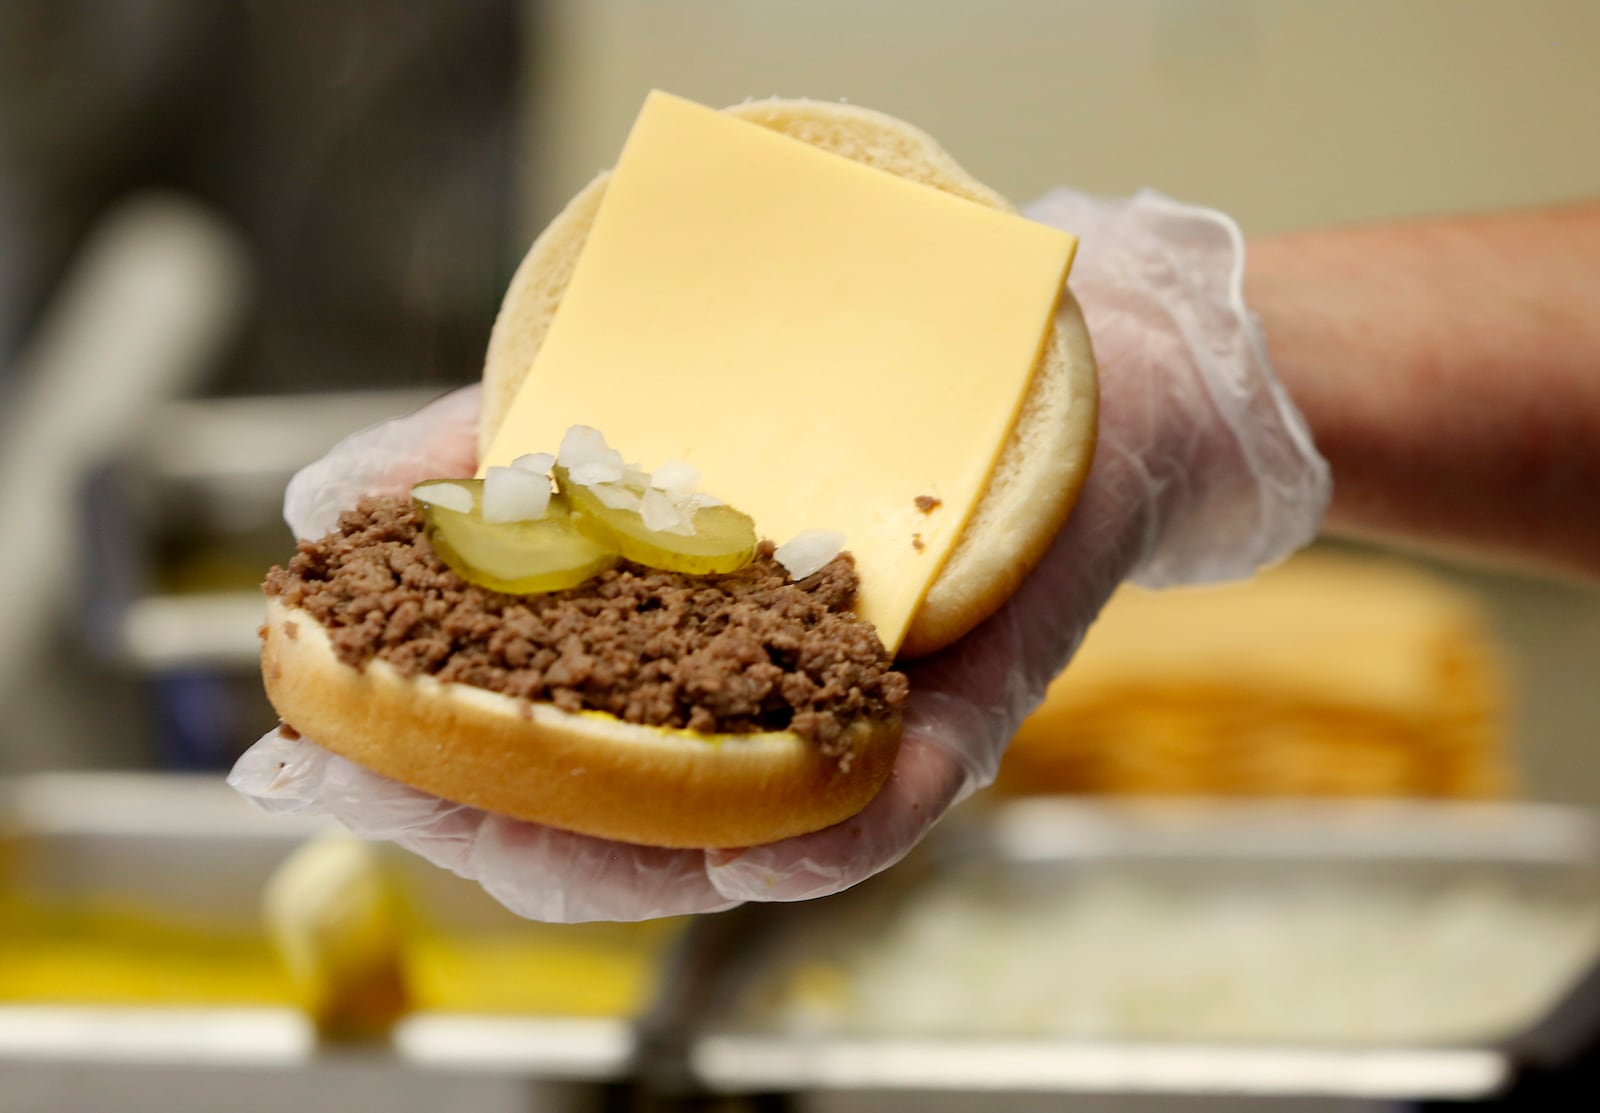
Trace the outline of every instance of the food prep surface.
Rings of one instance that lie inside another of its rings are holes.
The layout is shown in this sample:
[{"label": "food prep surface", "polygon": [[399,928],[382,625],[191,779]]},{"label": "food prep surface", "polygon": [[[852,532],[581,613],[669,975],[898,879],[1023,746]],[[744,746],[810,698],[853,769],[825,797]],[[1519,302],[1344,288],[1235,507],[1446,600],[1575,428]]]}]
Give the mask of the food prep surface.
[{"label": "food prep surface", "polygon": [[1500,1090],[1527,1065],[1557,1062],[1600,1023],[1600,818],[1581,810],[1525,805],[1105,803],[1036,799],[969,809],[942,827],[923,851],[881,879],[835,898],[794,906],[755,906],[691,921],[561,927],[518,921],[470,883],[380,847],[405,901],[401,952],[408,1006],[376,1044],[332,1045],[300,1007],[260,925],[260,891],[277,866],[328,825],[314,819],[259,816],[212,779],[63,776],[0,785],[0,1077],[51,1062],[116,1073],[135,1061],[177,1074],[337,1063],[349,1055],[392,1074],[468,1071],[535,1082],[749,1093],[1006,1094],[1043,1093],[1277,1094],[1358,1100],[1480,1096]]},{"label": "food prep surface", "polygon": [[1504,1084],[1524,1059],[1557,1056],[1593,1005],[1593,972],[1600,957],[1600,830],[1585,812],[1507,805],[1098,805],[1044,800],[1003,806],[948,833],[939,849],[855,894],[787,916],[752,909],[738,934],[762,941],[740,962],[729,962],[707,998],[689,1059],[713,1087],[780,1087],[809,1072],[822,1088],[985,1090],[1121,1088],[1182,1092],[1251,1084],[1271,1093],[1406,1098],[1482,1095]]}]

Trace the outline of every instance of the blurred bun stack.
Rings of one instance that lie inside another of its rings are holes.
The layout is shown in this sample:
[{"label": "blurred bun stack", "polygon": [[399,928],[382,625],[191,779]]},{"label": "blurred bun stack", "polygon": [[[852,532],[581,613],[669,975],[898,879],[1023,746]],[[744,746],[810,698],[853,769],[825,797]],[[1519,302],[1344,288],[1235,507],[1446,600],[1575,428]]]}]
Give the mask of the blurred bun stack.
[{"label": "blurred bun stack", "polygon": [[1077,657],[1015,739],[1000,771],[1000,790],[1009,794],[1486,798],[1505,796],[1515,783],[1509,752],[1509,683],[1485,615],[1476,597],[1418,566],[1387,559],[1318,551],[1302,555],[1248,583],[1154,593],[1126,587],[1111,601]]}]

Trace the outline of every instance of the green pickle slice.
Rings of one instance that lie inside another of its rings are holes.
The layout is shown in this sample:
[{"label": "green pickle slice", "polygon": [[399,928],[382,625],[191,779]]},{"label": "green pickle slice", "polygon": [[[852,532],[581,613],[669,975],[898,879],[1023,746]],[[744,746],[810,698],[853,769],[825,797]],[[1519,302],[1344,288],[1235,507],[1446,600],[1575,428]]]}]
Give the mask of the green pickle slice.
[{"label": "green pickle slice", "polygon": [[726,574],[744,567],[753,561],[757,540],[753,518],[725,505],[697,508],[692,517],[693,534],[679,534],[650,529],[636,510],[609,507],[585,485],[571,482],[565,468],[555,468],[559,493],[569,499],[575,526],[601,544],[615,549],[627,560],[660,570],[691,574]]},{"label": "green pickle slice", "polygon": [[533,594],[573,588],[615,564],[618,555],[577,528],[567,498],[554,493],[544,517],[537,520],[487,523],[481,516],[482,480],[458,480],[449,482],[472,492],[472,511],[462,512],[417,497],[423,508],[426,533],[444,561],[469,582],[506,594]]}]

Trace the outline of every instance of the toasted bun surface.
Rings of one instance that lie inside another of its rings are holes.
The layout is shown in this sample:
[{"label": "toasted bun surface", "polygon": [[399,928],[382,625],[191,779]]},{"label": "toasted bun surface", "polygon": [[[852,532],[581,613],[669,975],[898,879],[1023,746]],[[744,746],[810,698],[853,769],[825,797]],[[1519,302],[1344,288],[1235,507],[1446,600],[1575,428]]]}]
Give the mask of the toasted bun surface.
[{"label": "toasted bun surface", "polygon": [[[899,653],[907,658],[927,654],[951,643],[998,609],[1041,557],[1067,516],[1086,478],[1094,449],[1097,412],[1096,370],[1090,341],[1077,302],[1065,293],[1017,420],[981,500],[911,624]],[[486,451],[547,334],[604,195],[609,176],[601,174],[576,196],[538,238],[513,277],[492,332],[485,367],[480,449]],[[735,106],[726,112],[854,160],[991,207],[1012,211],[1014,206],[968,174],[925,133],[891,117],[849,105],[801,100],[766,100]]]},{"label": "toasted bun surface", "polygon": [[604,713],[571,713],[463,685],[406,677],[380,661],[358,670],[339,662],[323,629],[310,614],[269,601],[264,637],[263,676],[268,696],[283,719],[325,748],[377,773],[454,801],[588,835],[647,845],[692,848],[749,846],[821,829],[859,812],[878,791],[893,765],[899,737],[899,722],[854,727],[847,773],[791,732],[714,736],[629,724]]}]

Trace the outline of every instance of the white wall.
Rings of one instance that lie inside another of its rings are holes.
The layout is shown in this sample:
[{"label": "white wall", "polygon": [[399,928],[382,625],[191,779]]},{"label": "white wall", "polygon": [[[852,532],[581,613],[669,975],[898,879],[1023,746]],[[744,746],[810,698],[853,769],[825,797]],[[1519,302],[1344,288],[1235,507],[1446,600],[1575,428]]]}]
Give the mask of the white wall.
[{"label": "white wall", "polygon": [[1111,193],[1147,185],[1230,210],[1253,232],[1372,217],[1520,204],[1600,194],[1600,3],[1576,0],[935,0],[549,0],[534,4],[530,218],[538,225],[596,169],[609,165],[646,90],[655,85],[714,105],[774,94],[848,100],[902,116],[934,133],[977,175],[1021,201],[1060,181]]}]

